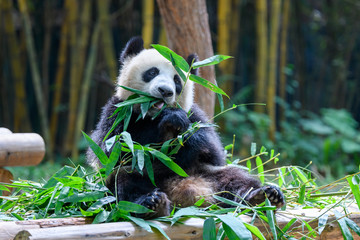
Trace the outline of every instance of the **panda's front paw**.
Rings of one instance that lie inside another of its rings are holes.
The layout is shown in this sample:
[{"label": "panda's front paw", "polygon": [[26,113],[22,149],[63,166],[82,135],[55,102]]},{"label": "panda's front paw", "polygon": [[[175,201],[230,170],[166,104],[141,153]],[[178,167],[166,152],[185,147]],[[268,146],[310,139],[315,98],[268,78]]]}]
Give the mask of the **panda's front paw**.
[{"label": "panda's front paw", "polygon": [[285,199],[283,194],[279,188],[275,186],[270,185],[266,185],[249,193],[249,195],[244,199],[252,205],[256,205],[261,203],[265,201],[266,197],[268,198],[272,205],[278,207],[276,208],[281,208],[285,203]]},{"label": "panda's front paw", "polygon": [[139,203],[140,204],[153,211],[144,215],[139,216],[139,217],[148,218],[153,217],[168,216],[170,213],[170,201],[167,196],[164,192],[159,191],[159,189],[155,189],[154,191],[150,193],[143,197]]},{"label": "panda's front paw", "polygon": [[161,121],[160,121],[158,126],[161,134],[163,136],[163,140],[168,140],[176,137],[187,130],[190,124],[190,121],[187,116],[186,112],[181,109],[172,108],[168,108],[163,110]]}]

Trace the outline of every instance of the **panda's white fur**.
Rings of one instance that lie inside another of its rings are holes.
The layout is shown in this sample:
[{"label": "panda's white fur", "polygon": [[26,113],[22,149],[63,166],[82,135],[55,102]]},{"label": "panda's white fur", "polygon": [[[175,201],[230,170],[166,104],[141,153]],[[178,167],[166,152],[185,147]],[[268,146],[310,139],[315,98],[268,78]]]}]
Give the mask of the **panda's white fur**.
[{"label": "panda's white fur", "polygon": [[[123,66],[117,80],[117,84],[120,85],[130,87],[148,93],[152,96],[163,99],[168,106],[176,107],[176,101],[186,112],[189,111],[193,103],[193,81],[188,81],[186,83],[181,79],[183,89],[180,98],[175,89],[176,87],[173,79],[177,72],[170,62],[155,49],[143,49],[140,53],[133,57],[124,58]],[[142,75],[144,72],[152,67],[156,67],[160,70],[159,74],[149,82],[143,82]],[[120,99],[126,99],[133,93],[118,86],[115,95]],[[170,97],[164,98],[158,90],[158,86],[163,85],[173,90],[174,94]]]}]

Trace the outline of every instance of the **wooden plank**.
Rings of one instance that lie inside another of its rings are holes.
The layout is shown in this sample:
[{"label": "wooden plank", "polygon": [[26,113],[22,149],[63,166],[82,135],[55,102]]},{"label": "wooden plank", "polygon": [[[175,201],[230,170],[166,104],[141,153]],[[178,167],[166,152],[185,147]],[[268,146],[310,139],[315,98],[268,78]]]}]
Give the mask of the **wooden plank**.
[{"label": "wooden plank", "polygon": [[13,134],[2,134],[0,138],[0,166],[24,166],[35,165],[39,164],[42,160],[44,156],[45,152],[45,146],[43,138],[39,135],[34,133],[17,133]]},{"label": "wooden plank", "polygon": [[[26,221],[6,222],[0,222],[0,239],[31,239],[35,240],[46,239],[125,239],[147,239],[151,240],[156,239],[165,239],[157,230],[153,229],[154,232],[150,233],[134,224],[130,222],[123,222],[100,224],[88,224],[92,219],[78,218],[66,218],[64,219],[50,219]],[[302,209],[300,210],[295,210],[279,211],[276,215],[278,227],[283,228],[294,216],[298,219],[290,229],[291,233],[298,239],[307,234],[308,232],[307,228],[302,224],[302,220],[308,222],[314,230],[318,227],[317,217],[324,213],[325,210],[309,209]],[[166,232],[171,239],[182,239],[189,240],[202,239],[202,229],[204,220],[192,218],[184,221],[184,224],[175,224],[173,227],[168,224],[154,221],[157,224]],[[329,212],[328,224],[320,236],[314,239],[342,239],[341,231],[332,212]],[[270,229],[266,225],[257,218],[255,224],[267,239],[271,239]],[[349,208],[350,213],[348,217],[358,224],[360,224],[360,213],[356,206]],[[251,217],[247,216],[240,216],[244,222],[251,222]],[[353,234],[354,239],[360,239],[359,235]]]}]

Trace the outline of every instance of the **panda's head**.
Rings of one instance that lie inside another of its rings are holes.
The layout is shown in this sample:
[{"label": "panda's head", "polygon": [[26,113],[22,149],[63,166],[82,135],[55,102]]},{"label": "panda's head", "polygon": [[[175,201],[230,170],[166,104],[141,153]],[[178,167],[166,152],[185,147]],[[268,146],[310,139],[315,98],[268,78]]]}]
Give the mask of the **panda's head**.
[{"label": "panda's head", "polygon": [[[152,96],[162,100],[156,104],[147,112],[151,115],[154,115],[165,103],[170,107],[176,107],[177,102],[186,111],[190,110],[193,103],[193,81],[187,81],[186,85],[170,62],[154,49],[144,49],[142,37],[135,37],[130,39],[123,51],[120,58],[122,66],[116,84],[136,89],[148,93]],[[123,100],[127,99],[132,93],[120,87],[117,87],[116,92],[116,96]],[[187,60],[190,64],[193,60],[197,60],[197,55],[190,55]],[[196,72],[191,73],[196,74]]]}]

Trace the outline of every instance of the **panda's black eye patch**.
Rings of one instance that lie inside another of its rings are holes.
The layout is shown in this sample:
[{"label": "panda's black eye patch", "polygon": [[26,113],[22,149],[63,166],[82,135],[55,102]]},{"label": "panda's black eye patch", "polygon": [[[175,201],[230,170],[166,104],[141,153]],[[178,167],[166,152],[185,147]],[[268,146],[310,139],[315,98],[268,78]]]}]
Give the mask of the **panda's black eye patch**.
[{"label": "panda's black eye patch", "polygon": [[154,67],[153,67],[149,69],[143,73],[142,77],[144,82],[149,82],[153,79],[159,74],[160,70],[158,68]]},{"label": "panda's black eye patch", "polygon": [[181,93],[182,89],[182,85],[181,80],[179,76],[180,75],[175,75],[174,78],[175,85],[176,89],[176,93],[179,94]]}]

